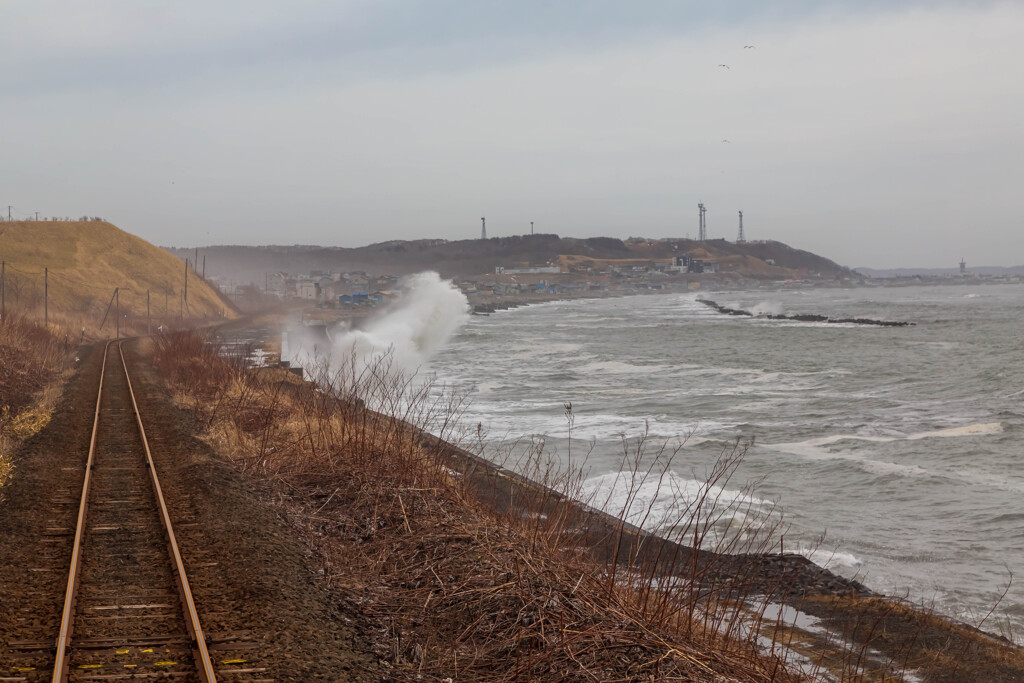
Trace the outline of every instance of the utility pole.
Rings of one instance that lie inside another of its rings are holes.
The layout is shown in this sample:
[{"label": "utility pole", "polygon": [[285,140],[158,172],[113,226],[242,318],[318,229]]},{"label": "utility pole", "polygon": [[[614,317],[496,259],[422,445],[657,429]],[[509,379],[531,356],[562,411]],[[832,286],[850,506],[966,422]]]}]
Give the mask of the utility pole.
[{"label": "utility pole", "polygon": [[37,210],[35,213],[35,221],[39,222],[38,221],[38,216],[39,212]]},{"label": "utility pole", "polygon": [[12,207],[10,204],[8,207],[8,220],[10,223],[11,219],[11,211]]},{"label": "utility pole", "polygon": [[481,218],[482,224],[481,240],[487,240],[485,216]]},{"label": "utility pole", "polygon": [[699,224],[698,241],[704,241],[707,239],[706,228],[706,209],[703,203],[698,203],[699,213]]},{"label": "utility pole", "polygon": [[115,325],[115,338],[119,338],[120,335],[119,330],[120,317],[119,308],[119,288],[115,288],[115,316],[116,320]]},{"label": "utility pole", "polygon": [[147,289],[147,334],[151,335],[151,316],[150,295],[150,291],[151,290]]},{"label": "utility pole", "polygon": [[48,327],[48,268],[44,268],[44,327]]},{"label": "utility pole", "polygon": [[5,270],[6,262],[0,262],[0,322],[6,322],[6,306]]},{"label": "utility pole", "polygon": [[115,300],[117,296],[118,288],[115,288],[114,292],[111,297],[111,299],[105,312],[103,318],[99,327],[99,330],[102,330],[105,324],[107,318],[111,309],[114,305]]},{"label": "utility pole", "polygon": [[205,254],[204,254],[202,269],[202,277],[205,281],[205,263],[206,259]]},{"label": "utility pole", "polygon": [[534,221],[531,221],[531,235],[535,234],[534,233]]},{"label": "utility pole", "polygon": [[183,301],[183,306],[187,304],[188,277],[188,273],[189,263],[187,257],[185,263],[184,278]]}]

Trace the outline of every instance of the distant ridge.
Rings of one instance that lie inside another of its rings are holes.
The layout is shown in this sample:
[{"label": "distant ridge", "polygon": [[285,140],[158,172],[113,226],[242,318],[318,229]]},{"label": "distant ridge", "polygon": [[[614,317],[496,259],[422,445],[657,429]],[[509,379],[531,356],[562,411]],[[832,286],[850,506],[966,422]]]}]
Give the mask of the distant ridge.
[{"label": "distant ridge", "polygon": [[[103,323],[105,332],[113,329],[112,312],[102,321],[115,289],[119,288],[119,304],[122,316],[145,321],[148,290],[150,297],[150,310],[155,324],[176,324],[182,320],[211,319],[236,316],[234,306],[195,272],[189,272],[187,305],[183,300],[186,264],[165,251],[104,221],[0,221],[0,257],[5,263],[5,297],[8,312],[40,319],[44,317],[44,294],[47,299],[49,321],[96,329]],[[44,278],[44,268],[49,270],[48,278]]]},{"label": "distant ridge", "polygon": [[[439,239],[384,242],[357,248],[326,247],[302,245],[240,246],[223,245],[202,248],[208,259],[208,275],[232,278],[239,284],[252,283],[262,284],[265,274],[281,271],[295,273],[312,271],[364,271],[369,273],[402,275],[427,269],[436,270],[445,278],[477,276],[492,273],[497,266],[511,267],[557,265],[586,260],[654,260],[663,262],[683,253],[720,262],[737,275],[773,279],[808,275],[831,279],[857,276],[849,270],[826,258],[773,241],[735,243],[720,239],[701,242],[684,238],[653,240],[634,238],[627,240],[603,237],[581,239],[560,237],[554,234],[538,234],[485,239],[450,241]],[[186,248],[165,248],[180,258],[192,252]]]},{"label": "distant ridge", "polygon": [[[867,277],[880,279],[889,278],[922,276],[923,277],[936,277],[955,276],[960,274],[959,268],[910,268],[876,269],[864,267],[856,267],[854,271]],[[966,274],[971,275],[1000,276],[1024,276],[1024,265],[1010,267],[990,266],[967,267]]]}]

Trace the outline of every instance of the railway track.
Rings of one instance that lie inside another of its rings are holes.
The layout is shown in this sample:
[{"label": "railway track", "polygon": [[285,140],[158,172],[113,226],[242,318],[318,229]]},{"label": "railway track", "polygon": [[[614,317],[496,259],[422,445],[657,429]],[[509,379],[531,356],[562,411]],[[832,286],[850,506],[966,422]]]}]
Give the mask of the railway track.
[{"label": "railway track", "polygon": [[[187,570],[198,568],[201,580],[209,584],[217,566],[209,552],[183,553],[177,539],[197,524],[189,517],[186,492],[177,489],[171,497],[164,493],[175,488],[173,482],[160,482],[158,465],[149,446],[120,341],[107,343],[100,375],[88,453],[84,466],[66,468],[80,472],[79,491],[71,487],[55,490],[49,504],[49,520],[41,536],[36,569],[43,578],[36,589],[39,617],[26,606],[25,627],[5,644],[16,663],[0,673],[0,681],[102,681],[164,679],[183,681],[270,681],[265,665],[252,655],[257,648],[250,631],[205,632],[203,617],[221,625],[230,601],[197,604]],[[45,614],[56,599],[60,603],[59,623]],[[55,587],[62,586],[62,596],[53,597]],[[70,554],[63,547],[71,537]]]}]

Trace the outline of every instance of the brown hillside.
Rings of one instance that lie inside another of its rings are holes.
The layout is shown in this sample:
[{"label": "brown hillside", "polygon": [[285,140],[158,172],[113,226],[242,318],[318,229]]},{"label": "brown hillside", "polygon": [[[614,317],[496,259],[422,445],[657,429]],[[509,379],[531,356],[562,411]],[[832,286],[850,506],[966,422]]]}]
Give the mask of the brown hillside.
[{"label": "brown hillside", "polygon": [[[224,246],[204,247],[210,275],[227,277],[239,282],[263,283],[266,274],[278,272],[301,273],[316,270],[337,272],[351,270],[400,275],[425,270],[435,270],[445,277],[471,277],[494,272],[495,267],[543,266],[590,261],[609,263],[668,262],[674,255],[685,254],[722,263],[723,269],[743,276],[779,279],[802,276],[832,279],[852,276],[851,271],[826,258],[776,242],[751,242],[738,244],[721,240],[698,241],[685,239],[656,240],[601,238],[575,239],[546,234],[452,241],[436,239],[412,241],[392,241],[356,248],[323,247],[302,245],[284,246]],[[182,258],[191,250],[169,248],[170,252]],[[774,259],[774,266],[765,262]]]},{"label": "brown hillside", "polygon": [[[97,333],[116,287],[124,323],[145,324],[148,292],[154,325],[236,316],[233,306],[193,271],[188,274],[187,302],[184,298],[185,263],[165,251],[106,222],[98,221],[22,221],[0,223],[0,258],[5,262],[4,295],[7,313],[42,319],[47,312],[50,324],[61,324],[73,329],[85,326],[87,333]],[[113,318],[108,316],[102,330],[104,334],[113,328]]]}]

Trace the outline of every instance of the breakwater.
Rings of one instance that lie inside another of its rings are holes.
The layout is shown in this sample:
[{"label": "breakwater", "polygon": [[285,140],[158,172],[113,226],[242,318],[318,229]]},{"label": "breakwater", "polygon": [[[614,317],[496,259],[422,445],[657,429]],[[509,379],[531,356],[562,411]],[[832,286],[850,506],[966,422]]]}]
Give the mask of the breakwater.
[{"label": "breakwater", "polygon": [[699,302],[725,315],[768,318],[766,319],[819,323],[843,323],[889,327],[901,327],[913,325],[913,322],[883,320],[859,317],[855,318],[833,318],[828,316],[813,314],[757,314],[746,310],[724,306],[708,299],[698,299]]}]

